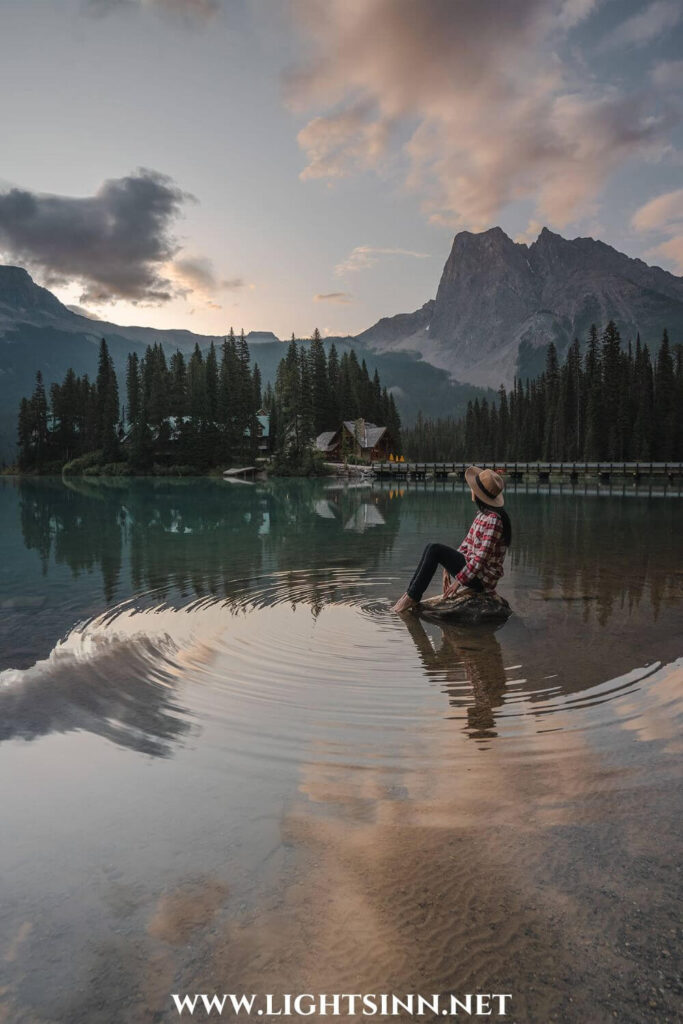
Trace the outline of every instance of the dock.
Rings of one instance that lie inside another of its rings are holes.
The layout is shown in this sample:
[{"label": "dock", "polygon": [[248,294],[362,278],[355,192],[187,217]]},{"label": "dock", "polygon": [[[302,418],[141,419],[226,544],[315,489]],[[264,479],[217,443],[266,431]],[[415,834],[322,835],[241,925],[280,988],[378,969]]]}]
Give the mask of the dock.
[{"label": "dock", "polygon": [[[621,462],[613,461],[591,462],[540,462],[514,461],[493,462],[484,460],[476,463],[479,467],[493,469],[508,480],[546,483],[555,482],[577,482],[581,480],[593,480],[602,484],[617,480],[637,482],[647,480],[664,484],[679,481],[683,478],[683,462]],[[447,461],[427,462],[419,461],[401,462],[372,462],[372,469],[377,478],[395,480],[445,480],[451,478],[464,479],[465,471],[471,463]]]}]

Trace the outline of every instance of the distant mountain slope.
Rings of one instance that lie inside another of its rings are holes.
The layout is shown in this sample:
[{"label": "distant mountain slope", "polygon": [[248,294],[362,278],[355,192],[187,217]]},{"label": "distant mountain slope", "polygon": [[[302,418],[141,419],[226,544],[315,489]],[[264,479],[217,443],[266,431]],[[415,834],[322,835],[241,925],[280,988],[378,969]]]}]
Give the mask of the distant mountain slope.
[{"label": "distant mountain slope", "polygon": [[[123,401],[126,359],[129,352],[143,353],[148,344],[161,343],[168,356],[178,348],[187,354],[198,344],[204,350],[213,342],[220,345],[222,337],[200,335],[184,330],[160,330],[143,327],[125,327],[83,316],[66,307],[48,290],[36,285],[25,269],[0,265],[0,460],[14,461],[17,411],[21,398],[32,393],[37,369],[42,371],[46,386],[61,380],[70,366],[79,374],[88,373],[92,378],[96,375],[99,339],[105,336],[115,364]],[[459,415],[464,412],[469,398],[481,392],[469,385],[462,386],[452,382],[447,371],[433,367],[410,352],[380,354],[348,337],[324,340],[328,349],[334,339],[340,352],[353,347],[360,361],[366,359],[370,374],[377,366],[383,383],[393,391],[400,413],[406,422],[412,422],[420,408],[427,415]],[[272,332],[260,331],[247,334],[252,361],[258,363],[264,384],[273,380],[286,346]]]},{"label": "distant mountain slope", "polygon": [[664,326],[676,342],[683,336],[683,278],[631,258],[600,241],[587,238],[567,240],[545,228],[532,245],[513,242],[498,226],[479,234],[461,232],[456,235],[434,299],[414,313],[384,319],[358,336],[357,340],[379,352],[406,350],[419,352],[426,361],[449,371],[456,379],[486,386],[511,385],[514,375],[533,376],[543,367],[545,348],[554,340],[561,355],[577,335],[583,343],[592,322],[602,326],[610,319],[615,319],[625,342],[640,333],[644,342],[658,347]]}]

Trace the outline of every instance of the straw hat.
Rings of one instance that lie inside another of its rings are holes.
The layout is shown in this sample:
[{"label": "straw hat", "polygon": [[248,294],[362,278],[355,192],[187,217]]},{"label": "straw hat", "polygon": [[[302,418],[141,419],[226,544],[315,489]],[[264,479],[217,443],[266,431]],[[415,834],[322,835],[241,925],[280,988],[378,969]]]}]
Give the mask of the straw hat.
[{"label": "straw hat", "polygon": [[500,475],[492,470],[480,468],[476,466],[470,466],[465,472],[466,481],[476,496],[486,504],[495,507],[501,507],[505,504],[502,492],[504,487],[504,482]]}]

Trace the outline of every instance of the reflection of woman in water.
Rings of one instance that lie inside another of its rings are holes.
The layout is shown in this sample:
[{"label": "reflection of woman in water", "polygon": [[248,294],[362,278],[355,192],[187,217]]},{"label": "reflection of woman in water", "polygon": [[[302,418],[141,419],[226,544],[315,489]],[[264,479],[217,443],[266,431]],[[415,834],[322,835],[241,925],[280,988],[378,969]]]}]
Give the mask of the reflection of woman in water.
[{"label": "reflection of woman in water", "polygon": [[472,498],[479,510],[466,537],[457,550],[441,543],[431,543],[426,546],[406,592],[392,608],[397,612],[408,611],[419,603],[439,564],[444,568],[443,587],[444,596],[453,596],[462,588],[495,595],[497,583],[503,574],[503,559],[511,541],[511,525],[509,516],[503,507],[503,479],[492,470],[470,466],[465,473],[465,479],[470,487]]},{"label": "reflection of woman in water", "polygon": [[466,732],[472,739],[487,739],[497,735],[495,728],[495,711],[503,705],[507,682],[501,649],[493,630],[489,627],[470,629],[449,625],[441,625],[442,643],[440,649],[435,650],[419,618],[415,616],[405,616],[405,621],[428,675],[434,675],[444,687],[452,706],[461,708],[465,701],[461,685],[466,679],[471,685],[471,704],[468,700]]}]

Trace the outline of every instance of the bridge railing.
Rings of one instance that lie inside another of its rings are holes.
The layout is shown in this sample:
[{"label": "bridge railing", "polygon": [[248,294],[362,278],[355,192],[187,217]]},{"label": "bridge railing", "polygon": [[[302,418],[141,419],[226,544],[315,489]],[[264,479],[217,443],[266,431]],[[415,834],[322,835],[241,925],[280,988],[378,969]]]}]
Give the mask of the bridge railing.
[{"label": "bridge railing", "polygon": [[[475,463],[483,468],[491,468],[505,475],[515,475],[528,473],[572,475],[576,474],[597,475],[670,476],[683,474],[683,462],[671,461],[641,461],[635,462],[615,461],[564,461],[560,462],[540,461],[497,461],[483,460]],[[463,474],[471,463],[442,460],[427,462],[420,459],[402,462],[374,462],[370,465],[375,472],[398,476],[449,473]]]}]

